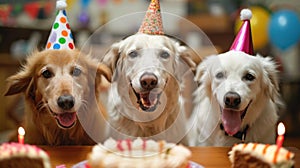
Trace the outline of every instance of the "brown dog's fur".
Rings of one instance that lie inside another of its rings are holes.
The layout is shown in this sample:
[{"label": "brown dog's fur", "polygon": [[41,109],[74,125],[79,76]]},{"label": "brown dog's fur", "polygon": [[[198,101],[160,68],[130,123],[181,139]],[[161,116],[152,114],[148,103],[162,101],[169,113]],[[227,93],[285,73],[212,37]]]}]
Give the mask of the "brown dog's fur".
[{"label": "brown dog's fur", "polygon": [[[8,78],[8,89],[6,96],[23,92],[25,96],[25,121],[24,125],[26,132],[25,142],[30,144],[47,145],[86,145],[95,144],[94,140],[86,133],[78,119],[78,114],[83,115],[90,114],[94,112],[104,111],[99,102],[99,89],[101,82],[101,75],[104,75],[109,81],[111,76],[111,70],[102,64],[99,64],[89,56],[81,53],[77,50],[46,50],[40,52],[36,51],[28,57],[26,63],[21,71],[14,75]],[[76,112],[75,123],[69,128],[64,128],[59,124],[59,120],[54,118],[59,114],[70,112]],[[69,110],[65,110],[59,107],[57,101],[59,96],[65,94],[71,95],[75,98],[75,103],[73,108]],[[51,72],[51,77],[47,78],[42,74],[45,69]],[[78,75],[74,75],[74,70],[76,66],[82,71]],[[105,128],[103,128],[103,138],[105,135]]]}]

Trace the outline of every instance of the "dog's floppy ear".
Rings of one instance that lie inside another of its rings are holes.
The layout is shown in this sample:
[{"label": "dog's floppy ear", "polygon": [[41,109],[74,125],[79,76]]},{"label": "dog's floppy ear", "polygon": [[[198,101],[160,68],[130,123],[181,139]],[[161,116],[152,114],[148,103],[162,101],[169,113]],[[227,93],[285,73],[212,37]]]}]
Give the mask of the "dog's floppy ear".
[{"label": "dog's floppy ear", "polygon": [[173,45],[176,49],[179,54],[180,58],[188,65],[191,71],[195,74],[196,68],[198,64],[202,61],[202,59],[194,50],[181,40],[179,38],[169,35],[166,34],[165,36],[169,37],[171,40],[173,44]]},{"label": "dog's floppy ear", "polygon": [[206,66],[204,65],[205,63],[204,61],[203,63],[198,65],[196,69],[194,80],[200,85],[202,82],[203,84],[203,80],[204,74],[207,70],[206,71]]},{"label": "dog's floppy ear", "polygon": [[120,42],[117,42],[113,44],[112,45],[110,48],[105,54],[102,60],[100,61],[105,64],[110,68],[112,72],[116,69],[116,65],[120,55],[119,50]]},{"label": "dog's floppy ear", "polygon": [[210,70],[214,64],[219,63],[219,62],[215,60],[218,59],[218,55],[209,55],[211,56],[207,56],[196,68],[196,70],[194,80],[198,82],[198,84],[201,84],[206,82],[210,82],[212,80],[208,79],[211,78]]},{"label": "dog's floppy ear", "polygon": [[38,50],[34,50],[26,59],[26,63],[22,65],[22,68],[19,72],[14,75],[10,76],[7,80],[7,86],[8,88],[5,94],[5,96],[7,96],[17,94],[22,92],[25,93],[25,96],[30,98],[33,100],[35,100],[36,96],[35,75],[35,71],[38,60],[37,58],[36,60],[36,56],[38,56],[39,52]]},{"label": "dog's floppy ear", "polygon": [[269,95],[271,99],[275,102],[279,101],[278,100],[279,94],[279,86],[277,66],[275,62],[269,57],[264,57],[257,55],[257,58],[261,60],[263,68],[263,81],[266,86],[267,86],[266,90],[265,90],[267,95]]},{"label": "dog's floppy ear", "polygon": [[187,46],[183,45],[182,45],[178,47],[179,53],[180,56],[185,63],[190,67],[191,71],[195,74],[197,65],[202,61],[202,58],[191,48]]},{"label": "dog's floppy ear", "polygon": [[109,67],[114,78],[115,79],[110,79],[110,81],[112,81],[117,78],[118,74],[117,70],[116,67],[117,69],[117,64],[120,57],[120,52],[119,50],[120,44],[123,41],[117,42],[113,44],[112,45],[110,48],[105,54],[102,60],[100,61]]},{"label": "dog's floppy ear", "polygon": [[[6,91],[5,96],[7,96],[17,94],[23,92],[25,92],[29,87],[29,86],[33,85],[31,72],[25,67],[23,70],[12,76],[10,76],[7,80],[8,82],[7,87],[8,85],[8,90]],[[29,91],[30,92],[31,88]]]},{"label": "dog's floppy ear", "polygon": [[106,65],[102,63],[99,63],[97,67],[97,76],[101,76],[102,75],[110,82],[111,82],[112,74],[112,72],[110,68]]},{"label": "dog's floppy ear", "polygon": [[[193,77],[190,77],[195,75],[196,68],[197,66],[202,60],[197,54],[197,53],[187,46],[185,45],[183,45],[176,41],[174,46],[177,53],[176,60],[175,76],[177,80],[181,81],[184,80],[184,81],[188,80],[192,80]],[[187,79],[190,78],[192,79]]]},{"label": "dog's floppy ear", "polygon": [[[200,89],[201,91],[201,95],[203,96],[208,95],[208,96],[211,95],[211,85],[212,79],[210,72],[210,67],[212,64],[213,59],[214,59],[218,56],[214,55],[212,55],[207,57],[197,66],[194,78],[194,82],[195,80],[198,84],[199,91]],[[201,96],[196,96],[200,98]]]}]

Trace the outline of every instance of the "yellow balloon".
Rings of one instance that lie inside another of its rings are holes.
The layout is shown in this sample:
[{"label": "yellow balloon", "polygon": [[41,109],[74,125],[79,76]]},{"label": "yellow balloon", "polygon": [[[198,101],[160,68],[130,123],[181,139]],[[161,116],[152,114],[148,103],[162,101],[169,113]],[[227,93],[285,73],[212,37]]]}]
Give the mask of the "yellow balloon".
[{"label": "yellow balloon", "polygon": [[76,3],[77,0],[66,0],[68,10],[69,9],[71,9],[74,3]]},{"label": "yellow balloon", "polygon": [[[252,34],[252,37],[254,49],[255,50],[263,48],[267,44],[269,40],[268,35],[268,25],[270,16],[269,12],[262,8],[263,7],[254,6],[249,8],[252,12],[252,17],[250,21]],[[242,22],[239,17],[238,17],[235,23],[235,33],[237,34],[241,26]]]}]

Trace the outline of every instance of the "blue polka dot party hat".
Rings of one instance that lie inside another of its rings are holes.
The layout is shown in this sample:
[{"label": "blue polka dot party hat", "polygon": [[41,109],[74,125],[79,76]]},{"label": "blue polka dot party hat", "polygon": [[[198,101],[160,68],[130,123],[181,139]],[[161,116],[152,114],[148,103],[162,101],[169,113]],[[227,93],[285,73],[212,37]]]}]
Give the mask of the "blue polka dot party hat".
[{"label": "blue polka dot party hat", "polygon": [[69,23],[67,18],[66,9],[67,5],[66,0],[58,0],[56,3],[56,7],[57,11],[56,18],[53,24],[52,29],[47,42],[46,46],[46,50],[51,49],[57,50],[62,49],[75,49],[75,47],[74,42]]}]

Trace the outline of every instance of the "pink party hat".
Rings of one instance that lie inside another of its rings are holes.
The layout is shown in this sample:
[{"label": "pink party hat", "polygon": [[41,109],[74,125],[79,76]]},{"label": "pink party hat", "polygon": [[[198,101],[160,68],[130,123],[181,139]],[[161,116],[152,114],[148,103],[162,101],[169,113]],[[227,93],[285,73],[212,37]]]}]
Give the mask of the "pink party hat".
[{"label": "pink party hat", "polygon": [[142,24],[140,27],[138,32],[152,35],[162,35],[164,34],[163,30],[162,19],[160,9],[160,5],[159,0],[151,0],[151,2],[149,6],[145,16]]},{"label": "pink party hat", "polygon": [[67,7],[66,0],[58,0],[56,3],[56,9],[58,10],[57,13],[56,18],[53,24],[51,32],[49,36],[48,41],[46,45],[46,49],[52,49],[56,50],[61,49],[75,49],[73,38],[70,27],[67,17],[65,8]]},{"label": "pink party hat", "polygon": [[240,14],[240,17],[243,22],[243,23],[232,45],[230,49],[230,50],[241,51],[242,51],[251,55],[253,55],[254,54],[251,31],[250,20],[252,16],[252,13],[250,9],[243,9]]}]

